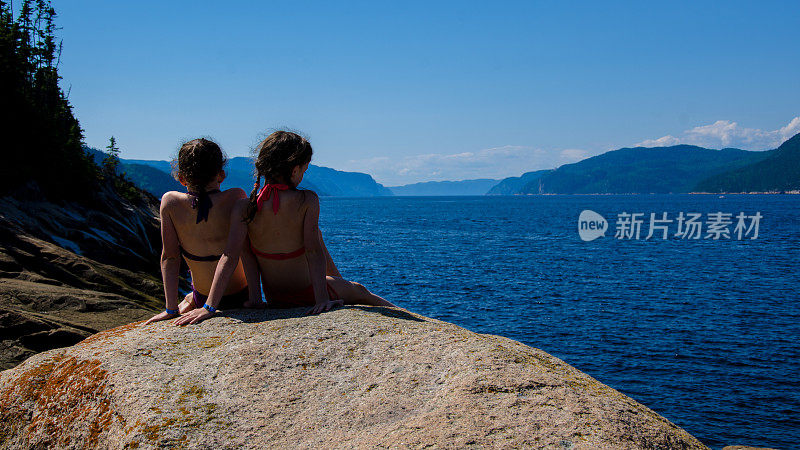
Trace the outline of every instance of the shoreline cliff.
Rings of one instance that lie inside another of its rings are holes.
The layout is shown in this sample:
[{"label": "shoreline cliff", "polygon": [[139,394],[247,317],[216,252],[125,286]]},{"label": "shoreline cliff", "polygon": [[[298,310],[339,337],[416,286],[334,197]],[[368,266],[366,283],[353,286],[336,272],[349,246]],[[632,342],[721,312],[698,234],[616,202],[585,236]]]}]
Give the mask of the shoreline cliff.
[{"label": "shoreline cliff", "polygon": [[0,196],[0,369],[11,368],[38,352],[74,344],[97,332],[149,317],[163,307],[163,290],[158,269],[161,248],[152,244],[159,241],[158,203],[150,196],[142,193],[138,199],[128,199],[119,195],[106,184],[93,193],[93,200],[84,202],[46,201],[34,183],[14,195]]}]

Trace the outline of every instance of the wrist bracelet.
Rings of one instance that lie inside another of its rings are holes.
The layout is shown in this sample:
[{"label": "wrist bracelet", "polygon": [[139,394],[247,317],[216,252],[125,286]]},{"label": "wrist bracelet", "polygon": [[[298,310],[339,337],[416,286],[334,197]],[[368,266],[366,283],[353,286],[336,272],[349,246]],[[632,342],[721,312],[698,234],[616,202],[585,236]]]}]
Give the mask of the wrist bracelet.
[{"label": "wrist bracelet", "polygon": [[217,309],[207,304],[204,304],[203,307],[204,308],[208,310],[209,312],[213,314],[214,313],[218,310]]},{"label": "wrist bracelet", "polygon": [[166,308],[165,310],[167,314],[174,315],[180,314],[178,309],[172,309]]}]

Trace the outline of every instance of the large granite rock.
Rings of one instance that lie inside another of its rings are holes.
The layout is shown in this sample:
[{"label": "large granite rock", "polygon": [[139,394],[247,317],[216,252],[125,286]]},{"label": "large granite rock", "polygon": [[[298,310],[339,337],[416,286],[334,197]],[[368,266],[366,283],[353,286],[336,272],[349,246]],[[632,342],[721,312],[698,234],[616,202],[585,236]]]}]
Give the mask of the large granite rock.
[{"label": "large granite rock", "polygon": [[94,203],[53,203],[42,199],[34,186],[15,195],[0,197],[0,369],[11,368],[37,352],[75,344],[94,333],[147,317],[163,307],[163,288],[160,280],[159,263],[161,251],[157,200],[143,193],[139,198],[122,198],[106,185],[96,193]]},{"label": "large granite rock", "polygon": [[173,446],[195,448],[437,447],[670,448],[706,448],[702,443],[652,410],[542,351],[502,337],[477,334],[451,324],[419,316],[400,309],[377,307],[349,307],[314,316],[302,316],[302,310],[231,311],[198,325],[180,328],[164,322],[145,326],[139,322],[99,333],[71,347],[43,352],[0,374],[0,447],[73,448],[132,448]]}]

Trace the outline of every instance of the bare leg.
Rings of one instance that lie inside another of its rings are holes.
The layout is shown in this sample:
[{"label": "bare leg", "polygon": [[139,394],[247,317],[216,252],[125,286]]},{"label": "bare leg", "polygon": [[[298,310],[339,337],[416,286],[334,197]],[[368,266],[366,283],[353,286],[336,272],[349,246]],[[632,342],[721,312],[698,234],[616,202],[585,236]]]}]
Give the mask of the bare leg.
[{"label": "bare leg", "polygon": [[322,248],[326,261],[326,275],[331,277],[335,277],[342,278],[342,276],[332,259],[325,244],[320,229],[319,234],[320,241]]},{"label": "bare leg", "polygon": [[193,296],[193,293],[190,293],[185,296],[184,300],[180,303],[178,308],[181,315],[196,308]]},{"label": "bare leg", "polygon": [[365,287],[359,283],[352,282],[339,278],[327,276],[327,283],[334,289],[341,299],[343,299],[345,304],[362,304],[376,306],[387,306],[394,307],[395,305],[379,296],[372,293]]},{"label": "bare leg", "polygon": [[341,274],[333,261],[325,244],[320,229],[319,233],[320,241],[326,260],[326,269],[327,281],[339,295],[343,299],[345,304],[363,304],[377,306],[388,306],[395,307],[396,305],[370,292],[367,288],[360,284],[344,280]]}]

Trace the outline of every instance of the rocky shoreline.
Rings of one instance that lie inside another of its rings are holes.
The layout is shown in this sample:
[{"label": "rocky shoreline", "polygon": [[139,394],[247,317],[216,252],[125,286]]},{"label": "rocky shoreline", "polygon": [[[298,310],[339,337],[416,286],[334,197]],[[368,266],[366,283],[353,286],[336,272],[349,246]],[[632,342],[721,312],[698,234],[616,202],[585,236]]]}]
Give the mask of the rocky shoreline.
[{"label": "rocky shoreline", "polygon": [[150,243],[159,241],[158,204],[153,197],[143,196],[137,203],[121,198],[109,188],[100,189],[94,205],[71,203],[55,203],[43,200],[34,187],[15,196],[0,197],[0,369],[11,368],[37,352],[74,344],[97,332],[147,317],[163,307],[163,291],[159,271],[160,246],[155,247]]}]

